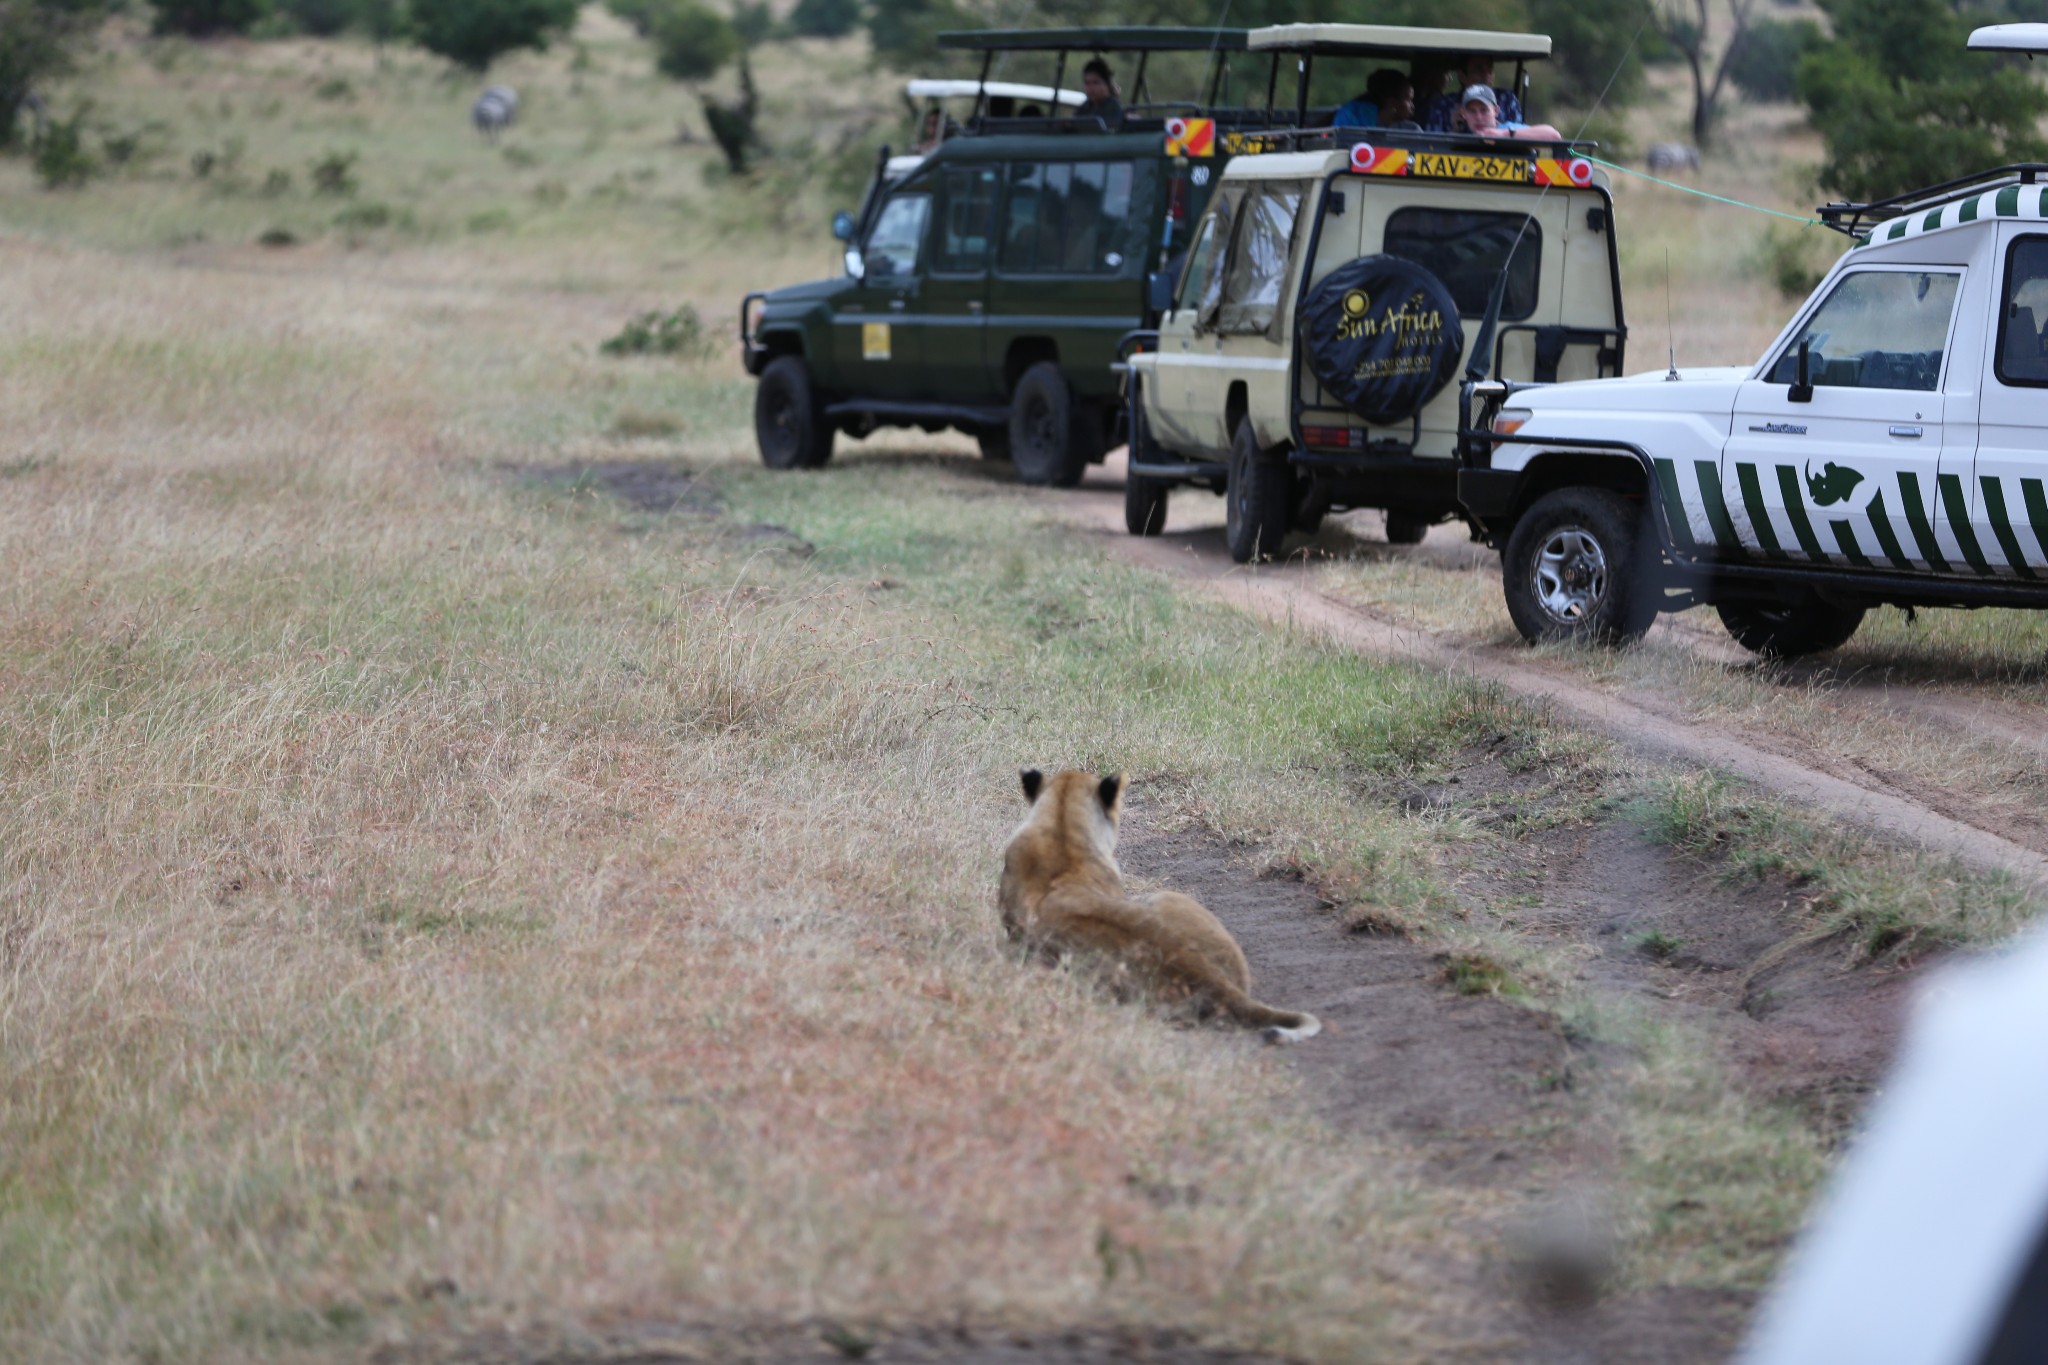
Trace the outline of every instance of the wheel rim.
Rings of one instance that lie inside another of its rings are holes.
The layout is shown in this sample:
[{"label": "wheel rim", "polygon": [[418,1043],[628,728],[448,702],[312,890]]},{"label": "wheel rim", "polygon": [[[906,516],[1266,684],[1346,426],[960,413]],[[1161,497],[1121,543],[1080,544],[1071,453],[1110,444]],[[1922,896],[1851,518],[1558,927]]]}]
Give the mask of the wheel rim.
[{"label": "wheel rim", "polygon": [[1609,569],[1604,551],[1596,537],[1576,526],[1556,529],[1540,544],[1534,558],[1534,583],[1536,600],[1549,618],[1562,625],[1576,626],[1585,622],[1606,595]]},{"label": "wheel rim", "polygon": [[789,393],[778,385],[763,395],[767,432],[777,453],[786,453],[796,449],[800,436],[797,408]]},{"label": "wheel rim", "polygon": [[1034,398],[1026,401],[1022,415],[1021,427],[1031,454],[1049,459],[1057,449],[1058,435],[1051,403]]}]

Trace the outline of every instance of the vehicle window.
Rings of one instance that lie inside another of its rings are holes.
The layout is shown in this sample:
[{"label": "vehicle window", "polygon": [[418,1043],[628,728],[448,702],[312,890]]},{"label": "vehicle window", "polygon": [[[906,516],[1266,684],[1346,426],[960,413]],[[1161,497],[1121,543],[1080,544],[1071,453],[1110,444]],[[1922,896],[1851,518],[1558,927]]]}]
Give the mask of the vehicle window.
[{"label": "vehicle window", "polygon": [[1134,168],[1130,162],[1086,162],[1011,166],[1009,193],[1004,213],[1003,271],[1011,273],[1111,273],[1121,268],[1133,195]]},{"label": "vehicle window", "polygon": [[994,167],[971,167],[949,170],[944,177],[944,218],[933,265],[939,271],[979,270],[986,267],[990,257],[998,174]]},{"label": "vehicle window", "polygon": [[885,205],[863,248],[863,258],[867,279],[880,279],[914,274],[923,242],[930,209],[930,195],[926,193],[896,194]]},{"label": "vehicle window", "polygon": [[1998,378],[2009,385],[2048,386],[2048,306],[2048,236],[2032,235],[2016,239],[2008,252],[1996,371]]},{"label": "vehicle window", "polygon": [[1954,272],[1868,270],[1845,275],[1778,359],[1768,382],[1790,384],[1796,379],[1799,342],[1808,343],[1811,380],[1816,386],[1929,391],[1937,389],[1961,274]]},{"label": "vehicle window", "polygon": [[1009,167],[1009,187],[1004,212],[1004,230],[1000,264],[1005,271],[1028,271],[1034,268],[1038,231],[1040,194],[1043,180],[1044,166],[1036,164],[1019,164]]},{"label": "vehicle window", "polygon": [[1542,239],[1540,225],[1525,214],[1409,208],[1391,213],[1384,233],[1383,252],[1420,264],[1437,276],[1451,292],[1463,317],[1483,318],[1493,289],[1504,268],[1508,277],[1500,316],[1503,321],[1519,321],[1530,317],[1537,307]]},{"label": "vehicle window", "polygon": [[1216,323],[1218,332],[1240,334],[1267,332],[1276,318],[1302,193],[1298,185],[1268,187],[1248,195],[1241,208],[1242,219],[1224,276]]},{"label": "vehicle window", "polygon": [[1227,240],[1228,228],[1227,205],[1219,205],[1218,211],[1203,220],[1197,231],[1195,243],[1188,255],[1180,278],[1175,305],[1176,310],[1196,305],[1205,295],[1221,242]]}]

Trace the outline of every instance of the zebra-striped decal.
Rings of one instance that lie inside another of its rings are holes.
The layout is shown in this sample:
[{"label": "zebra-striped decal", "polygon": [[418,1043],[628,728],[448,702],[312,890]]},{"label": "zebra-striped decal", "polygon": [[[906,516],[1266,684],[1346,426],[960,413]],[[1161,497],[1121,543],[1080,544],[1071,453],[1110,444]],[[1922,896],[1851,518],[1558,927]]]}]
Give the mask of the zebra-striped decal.
[{"label": "zebra-striped decal", "polygon": [[[1864,507],[1815,507],[1805,494],[1800,466],[1737,462],[1732,472],[1736,504],[1731,509],[1720,470],[1713,461],[1653,460],[1657,495],[1675,552],[1688,555],[1703,551],[1799,562],[1844,563],[1856,567],[2048,581],[2048,485],[2042,478],[1981,476],[1977,480],[1982,501],[1974,525],[1964,476],[1939,473],[1930,489],[1919,472],[1901,470],[1879,478]],[[1779,495],[1776,506],[1765,500],[1766,488]]]},{"label": "zebra-striped decal", "polygon": [[2040,219],[2048,216],[2048,205],[2043,204],[2044,185],[2016,183],[1949,202],[1933,209],[1884,222],[1872,228],[1865,240],[1866,245],[1895,241],[1933,231],[1995,217]]}]

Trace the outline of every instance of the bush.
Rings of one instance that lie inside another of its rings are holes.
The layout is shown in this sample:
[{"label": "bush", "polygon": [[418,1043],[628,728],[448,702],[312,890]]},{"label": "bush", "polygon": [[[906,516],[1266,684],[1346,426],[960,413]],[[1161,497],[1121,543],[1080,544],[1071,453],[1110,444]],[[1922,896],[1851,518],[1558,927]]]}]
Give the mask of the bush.
[{"label": "bush", "polygon": [[733,26],[745,46],[752,47],[766,41],[774,35],[777,25],[773,14],[765,0],[737,0],[732,19]]},{"label": "bush", "polygon": [[359,157],[355,151],[327,153],[310,164],[309,175],[315,195],[345,196],[353,193],[358,186],[353,169]]},{"label": "bush", "polygon": [[1788,300],[1804,299],[1817,286],[1829,268],[1847,239],[1809,227],[1789,227],[1775,224],[1768,228],[1751,264]]},{"label": "bush", "polygon": [[35,146],[33,163],[35,174],[47,190],[81,186],[97,171],[97,165],[85,148],[81,124],[87,111],[81,107],[68,121],[51,120]]},{"label": "bush", "polygon": [[858,26],[862,17],[860,0],[798,0],[790,16],[790,31],[800,36],[832,39],[846,36]]},{"label": "bush", "polygon": [[1798,67],[1804,56],[1826,42],[1818,25],[1808,18],[1788,21],[1766,19],[1751,24],[1730,62],[1729,77],[1748,98],[1763,102],[1788,102],[1796,98]]},{"label": "bush", "polygon": [[278,15],[289,20],[294,28],[300,32],[317,37],[329,37],[341,33],[357,19],[354,0],[275,0]]},{"label": "bush", "polygon": [[72,69],[75,50],[82,45],[101,18],[96,0],[14,0],[0,4],[0,148],[14,144],[19,118],[32,91],[48,78],[63,75]]},{"label": "bush", "polygon": [[659,0],[606,0],[606,7],[613,15],[631,26],[637,35],[644,38],[649,36],[652,30],[654,12],[659,6]]},{"label": "bush", "polygon": [[481,72],[503,53],[523,48],[545,50],[553,38],[572,28],[578,10],[577,0],[415,0],[410,9],[414,36],[419,45],[468,69]]},{"label": "bush", "polygon": [[655,44],[657,70],[678,81],[698,81],[711,77],[742,50],[742,41],[734,24],[699,0],[666,0],[649,11],[650,32]]},{"label": "bush", "polygon": [[628,321],[618,334],[602,342],[598,348],[606,356],[661,355],[700,357],[707,355],[712,348],[701,319],[692,305],[684,304],[666,315],[656,310],[640,314]]},{"label": "bush", "polygon": [[271,0],[158,0],[152,30],[157,35],[176,34],[193,37],[204,37],[230,33],[246,34],[272,13]]}]

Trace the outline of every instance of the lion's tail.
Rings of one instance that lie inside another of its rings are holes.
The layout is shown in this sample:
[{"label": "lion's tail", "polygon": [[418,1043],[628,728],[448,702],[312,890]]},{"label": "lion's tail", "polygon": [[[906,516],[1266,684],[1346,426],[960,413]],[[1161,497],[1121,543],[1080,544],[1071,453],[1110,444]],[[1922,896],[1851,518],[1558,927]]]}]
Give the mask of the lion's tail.
[{"label": "lion's tail", "polygon": [[1219,1003],[1233,1018],[1246,1025],[1261,1028],[1267,1041],[1278,1044],[1301,1041],[1315,1036],[1323,1030],[1320,1022],[1314,1015],[1303,1012],[1277,1009],[1259,1002],[1235,987],[1227,987],[1219,993]]}]

